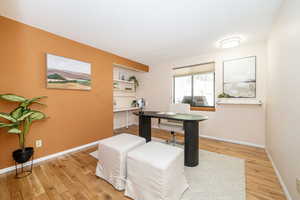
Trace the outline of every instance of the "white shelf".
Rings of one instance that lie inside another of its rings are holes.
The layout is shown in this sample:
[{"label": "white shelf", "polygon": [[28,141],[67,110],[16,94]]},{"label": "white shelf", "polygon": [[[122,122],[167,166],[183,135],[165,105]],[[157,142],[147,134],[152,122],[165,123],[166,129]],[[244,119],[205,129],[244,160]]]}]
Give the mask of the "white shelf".
[{"label": "white shelf", "polygon": [[113,89],[113,91],[118,92],[131,93],[135,93],[135,91],[134,90],[130,90],[118,89]]},{"label": "white shelf", "polygon": [[119,80],[115,79],[112,81],[117,82],[130,84],[134,84],[134,82],[133,81]]},{"label": "white shelf", "polygon": [[226,99],[228,98],[220,98],[215,102],[220,105],[222,104],[241,105],[262,105],[262,101],[261,100],[253,99],[246,99],[240,98],[236,99],[230,98]]},{"label": "white shelf", "polygon": [[137,110],[140,108],[136,107],[117,107],[113,109],[113,112],[117,112],[130,111]]}]

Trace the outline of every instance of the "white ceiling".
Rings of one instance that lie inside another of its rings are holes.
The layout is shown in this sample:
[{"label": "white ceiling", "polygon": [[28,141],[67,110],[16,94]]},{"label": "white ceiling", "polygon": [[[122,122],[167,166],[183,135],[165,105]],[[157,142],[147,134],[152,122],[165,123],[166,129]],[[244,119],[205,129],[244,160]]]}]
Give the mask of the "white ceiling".
[{"label": "white ceiling", "polygon": [[234,34],[242,34],[246,39],[244,43],[252,43],[257,41],[266,40],[274,18],[282,0],[0,0],[0,14],[42,29],[95,47],[146,64],[152,64],[188,56],[193,56],[216,51],[215,42],[223,37]]}]

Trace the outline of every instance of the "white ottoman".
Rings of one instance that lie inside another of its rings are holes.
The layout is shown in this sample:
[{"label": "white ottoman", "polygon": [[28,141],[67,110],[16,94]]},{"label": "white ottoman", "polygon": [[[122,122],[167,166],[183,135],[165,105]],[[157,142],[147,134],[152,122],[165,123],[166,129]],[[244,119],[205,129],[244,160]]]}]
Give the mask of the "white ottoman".
[{"label": "white ottoman", "polygon": [[96,175],[104,179],[114,186],[118,190],[125,190],[126,174],[126,162],[127,152],[133,149],[146,143],[145,139],[141,137],[130,134],[123,133],[123,134],[118,135],[108,138],[104,139],[99,142],[98,151],[98,156],[99,160],[97,164],[96,171]]},{"label": "white ottoman", "polygon": [[150,142],[146,144],[136,148],[127,154],[127,179],[125,191],[125,195],[135,200],[179,200],[184,192],[188,187],[186,179],[184,175],[184,151],[179,148],[156,142]]}]

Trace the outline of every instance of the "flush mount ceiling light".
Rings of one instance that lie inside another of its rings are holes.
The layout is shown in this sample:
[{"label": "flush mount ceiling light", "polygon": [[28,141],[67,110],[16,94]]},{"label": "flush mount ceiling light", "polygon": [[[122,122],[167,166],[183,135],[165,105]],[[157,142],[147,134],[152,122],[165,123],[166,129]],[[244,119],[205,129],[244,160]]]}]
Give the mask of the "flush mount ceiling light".
[{"label": "flush mount ceiling light", "polygon": [[220,48],[231,48],[239,46],[241,44],[242,38],[239,36],[230,36],[232,37],[228,37],[224,39],[222,39],[217,42],[217,46]]}]

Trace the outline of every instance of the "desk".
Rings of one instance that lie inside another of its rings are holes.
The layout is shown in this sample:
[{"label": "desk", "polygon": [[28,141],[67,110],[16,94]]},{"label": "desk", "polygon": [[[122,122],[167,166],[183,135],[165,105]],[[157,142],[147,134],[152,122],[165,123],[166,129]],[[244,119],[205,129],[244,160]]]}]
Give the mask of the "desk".
[{"label": "desk", "polygon": [[139,116],[139,135],[145,138],[147,142],[151,141],[151,118],[157,118],[168,119],[172,120],[183,121],[185,136],[184,153],[185,159],[184,157],[185,166],[192,167],[197,166],[199,162],[199,121],[203,121],[208,119],[208,117],[200,115],[187,114],[183,114],[177,113],[174,115],[163,114],[157,111],[146,111],[142,112],[134,112],[134,114]]},{"label": "desk", "polygon": [[129,124],[129,113],[130,111],[139,110],[139,108],[137,107],[117,107],[113,109],[114,114],[115,113],[120,112],[126,112],[126,128],[128,128]]}]

